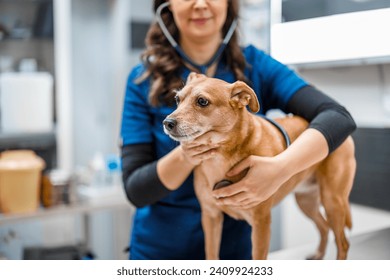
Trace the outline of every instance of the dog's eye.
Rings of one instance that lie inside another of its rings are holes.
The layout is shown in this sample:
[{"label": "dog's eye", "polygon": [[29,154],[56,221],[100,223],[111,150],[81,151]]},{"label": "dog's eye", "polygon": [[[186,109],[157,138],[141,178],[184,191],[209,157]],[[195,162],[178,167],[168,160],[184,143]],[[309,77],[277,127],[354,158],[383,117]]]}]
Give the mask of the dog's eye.
[{"label": "dog's eye", "polygon": [[177,96],[173,97],[175,98],[176,105],[178,105],[180,102],[180,98]]},{"label": "dog's eye", "polygon": [[198,97],[197,104],[202,107],[206,107],[209,103],[210,102],[206,99],[201,97],[199,99]]}]

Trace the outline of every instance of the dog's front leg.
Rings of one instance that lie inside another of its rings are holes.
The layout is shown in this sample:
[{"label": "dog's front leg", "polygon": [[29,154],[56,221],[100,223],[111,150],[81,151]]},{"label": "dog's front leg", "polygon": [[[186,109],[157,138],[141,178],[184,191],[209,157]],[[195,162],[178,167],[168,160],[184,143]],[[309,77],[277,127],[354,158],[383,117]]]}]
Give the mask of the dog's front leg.
[{"label": "dog's front leg", "polygon": [[253,216],[255,218],[252,222],[252,258],[256,260],[262,260],[267,259],[270,244],[271,234],[271,210],[272,204],[268,201],[261,204],[254,209],[255,212]]},{"label": "dog's front leg", "polygon": [[202,210],[202,225],[204,233],[205,241],[205,251],[207,260],[215,260],[219,259],[219,255],[221,239],[222,235],[223,219],[223,213],[219,211],[210,212]]},{"label": "dog's front leg", "polygon": [[201,207],[202,214],[201,218],[202,226],[204,234],[205,242],[205,247],[206,259],[219,259],[219,253],[221,240],[222,236],[223,218],[223,214],[217,207],[215,203],[214,199],[211,194],[213,188],[209,184],[204,174],[202,169],[199,167],[194,170],[194,186],[195,192]]}]

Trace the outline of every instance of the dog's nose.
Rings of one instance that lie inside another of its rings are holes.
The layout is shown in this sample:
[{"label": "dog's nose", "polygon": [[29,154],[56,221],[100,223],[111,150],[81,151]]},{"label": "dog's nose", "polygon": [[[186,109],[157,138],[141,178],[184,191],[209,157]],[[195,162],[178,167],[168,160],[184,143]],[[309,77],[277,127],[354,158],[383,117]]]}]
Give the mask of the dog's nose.
[{"label": "dog's nose", "polygon": [[176,127],[177,123],[178,122],[174,119],[168,118],[163,121],[163,123],[164,127],[169,131],[171,131]]}]

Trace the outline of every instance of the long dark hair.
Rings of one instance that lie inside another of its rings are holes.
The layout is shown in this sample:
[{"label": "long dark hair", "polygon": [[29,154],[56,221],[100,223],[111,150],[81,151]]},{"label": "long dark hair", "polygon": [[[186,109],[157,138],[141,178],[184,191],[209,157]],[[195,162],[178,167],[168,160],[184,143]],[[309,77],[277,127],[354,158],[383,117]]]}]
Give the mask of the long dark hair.
[{"label": "long dark hair", "polygon": [[[149,77],[152,79],[152,83],[149,95],[149,101],[151,105],[156,106],[161,104],[172,105],[174,101],[175,90],[183,86],[183,82],[181,79],[180,70],[184,65],[181,58],[167,40],[157,22],[153,22],[148,31],[145,40],[146,48],[141,57],[147,67],[146,72],[139,78],[138,83]],[[244,73],[245,64],[246,62],[239,45],[237,31],[235,31],[226,48],[222,56],[226,59],[227,64],[233,72],[237,80],[246,80]],[[239,10],[239,5],[238,0],[228,0],[228,6],[227,17],[222,30],[224,36],[226,35],[234,19],[238,18]],[[177,42],[179,41],[179,31],[174,21],[173,16],[170,10],[166,8],[162,12],[161,16],[170,33]],[[157,9],[166,0],[154,0],[154,13]]]}]

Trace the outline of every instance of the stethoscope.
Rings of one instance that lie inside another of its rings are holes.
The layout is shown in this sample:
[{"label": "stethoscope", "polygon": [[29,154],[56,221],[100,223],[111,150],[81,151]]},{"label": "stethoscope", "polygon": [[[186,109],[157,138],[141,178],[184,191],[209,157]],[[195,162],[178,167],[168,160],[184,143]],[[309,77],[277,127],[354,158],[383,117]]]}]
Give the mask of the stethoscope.
[{"label": "stethoscope", "polygon": [[206,63],[201,65],[196,63],[189,58],[182,49],[169,32],[161,17],[161,13],[163,9],[169,6],[171,4],[168,2],[163,3],[157,8],[155,16],[158,23],[162,31],[169,42],[176,51],[182,58],[186,62],[195,68],[199,70],[202,74],[206,74],[207,69],[215,62],[219,59],[231,38],[238,24],[236,18],[232,23],[224,39],[216,52],[210,60]]},{"label": "stethoscope", "polygon": [[[207,69],[215,62],[217,61],[226,47],[232,36],[237,26],[237,18],[233,21],[224,39],[216,52],[213,56],[206,64],[200,65],[192,61],[184,52],[169,32],[161,17],[161,13],[163,9],[169,6],[170,4],[169,2],[165,2],[158,7],[156,11],[156,18],[158,23],[164,34],[172,46],[182,58],[184,60],[189,64],[202,72],[200,73],[206,74]],[[284,136],[287,147],[289,146],[291,142],[289,137],[287,133],[282,126],[280,126],[277,122],[270,119],[263,115],[260,115],[266,119],[279,129]]]}]

